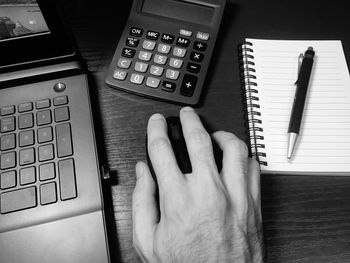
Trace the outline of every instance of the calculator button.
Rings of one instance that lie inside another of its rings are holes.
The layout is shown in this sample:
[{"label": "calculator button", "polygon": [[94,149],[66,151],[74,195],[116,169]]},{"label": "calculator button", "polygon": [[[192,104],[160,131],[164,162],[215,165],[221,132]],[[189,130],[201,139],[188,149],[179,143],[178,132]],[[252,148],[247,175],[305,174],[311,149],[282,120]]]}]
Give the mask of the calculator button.
[{"label": "calculator button", "polygon": [[162,36],[161,41],[168,44],[172,44],[175,38],[173,35],[166,34],[162,34]]},{"label": "calculator button", "polygon": [[168,45],[162,44],[159,44],[158,47],[158,52],[168,54],[170,52],[170,48],[172,48]]},{"label": "calculator button", "polygon": [[144,80],[144,76],[142,75],[133,73],[130,78],[130,81],[135,84],[142,84],[143,80]]},{"label": "calculator button", "polygon": [[191,62],[187,64],[187,71],[191,72],[192,73],[198,73],[200,71],[201,67],[199,64],[191,63]]},{"label": "calculator button", "polygon": [[162,55],[156,54],[154,58],[154,63],[164,65],[166,63],[167,59],[167,57]]},{"label": "calculator button", "polygon": [[152,31],[148,31],[146,37],[147,39],[156,40],[158,39],[160,34],[158,33],[160,32]]},{"label": "calculator button", "polygon": [[146,83],[147,86],[153,88],[157,88],[159,86],[160,80],[156,78],[150,77],[148,77]]},{"label": "calculator button", "polygon": [[25,102],[27,103],[22,103],[18,105],[18,112],[25,112],[33,110],[33,103],[31,102]]},{"label": "calculator button", "polygon": [[183,63],[183,61],[179,59],[171,58],[169,64],[171,67],[176,68],[181,68],[181,67]]},{"label": "calculator button", "polygon": [[11,106],[5,106],[1,108],[1,116],[5,116],[7,115],[14,114],[15,112],[15,106],[13,105],[9,105]]},{"label": "calculator button", "polygon": [[190,97],[193,95],[197,81],[197,77],[192,75],[186,74],[184,76],[180,91],[180,94],[185,96]]},{"label": "calculator button", "polygon": [[131,58],[134,56],[135,52],[135,50],[133,49],[127,48],[123,48],[122,52],[122,56],[124,57]]},{"label": "calculator button", "polygon": [[195,51],[191,52],[190,59],[195,62],[201,62],[203,60],[204,56],[202,53],[194,52]]},{"label": "calculator button", "polygon": [[130,59],[126,59],[120,58],[118,61],[117,66],[118,64],[118,67],[127,69],[128,68],[129,68],[131,64],[131,60]]},{"label": "calculator button", "polygon": [[130,35],[137,37],[140,37],[142,35],[143,31],[141,28],[132,27],[130,30]]},{"label": "calculator button", "polygon": [[142,72],[146,72],[148,67],[148,64],[140,62],[136,62],[135,67],[134,66],[135,71]]},{"label": "calculator button", "polygon": [[193,49],[199,51],[205,51],[207,47],[207,44],[199,41],[195,41],[193,45]]},{"label": "calculator button", "polygon": [[140,51],[138,58],[141,60],[146,61],[150,61],[151,57],[152,57],[152,53],[143,51]]},{"label": "calculator button", "polygon": [[206,42],[209,38],[209,33],[199,32],[198,33],[197,31],[196,38],[200,40],[205,40]]},{"label": "calculator button", "polygon": [[166,78],[170,79],[175,80],[177,79],[179,75],[179,71],[168,69],[167,68],[166,74]]},{"label": "calculator button", "polygon": [[128,37],[126,41],[126,45],[130,47],[137,47],[139,43],[139,39],[131,37]]},{"label": "calculator button", "polygon": [[178,37],[177,40],[176,44],[179,46],[186,47],[188,47],[190,43],[190,40],[186,38],[180,37]]},{"label": "calculator button", "polygon": [[126,76],[127,76],[127,72],[123,70],[117,70],[119,69],[115,70],[113,74],[113,78],[119,80],[125,80]]},{"label": "calculator button", "polygon": [[186,53],[186,49],[175,47],[173,51],[173,55],[179,57],[184,57]]},{"label": "calculator button", "polygon": [[163,81],[162,84],[162,90],[169,92],[174,92],[176,88],[176,84],[172,82],[167,81]]},{"label": "calculator button", "polygon": [[153,41],[144,40],[142,47],[147,50],[154,50],[156,43]]},{"label": "calculator button", "polygon": [[164,67],[160,67],[152,65],[150,69],[150,74],[157,76],[161,76],[162,74],[164,69],[162,68]]},{"label": "calculator button", "polygon": [[183,29],[180,29],[179,34],[185,36],[190,37],[192,35],[192,31],[187,30]]}]

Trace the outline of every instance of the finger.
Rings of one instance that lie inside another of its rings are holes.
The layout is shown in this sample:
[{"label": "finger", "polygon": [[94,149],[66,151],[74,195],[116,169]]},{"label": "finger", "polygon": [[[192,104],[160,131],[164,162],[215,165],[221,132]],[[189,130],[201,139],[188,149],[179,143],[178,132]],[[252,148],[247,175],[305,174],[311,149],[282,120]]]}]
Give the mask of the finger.
[{"label": "finger", "polygon": [[248,207],[247,184],[247,172],[248,152],[245,143],[233,134],[228,132],[220,131],[214,133],[213,137],[223,152],[223,156],[222,165],[223,167],[221,172],[223,181],[225,185],[237,211],[243,215],[247,212]]},{"label": "finger", "polygon": [[153,234],[159,220],[159,214],[157,206],[157,202],[155,197],[156,191],[156,186],[154,182],[148,167],[145,163],[141,162],[136,164],[136,177],[137,179],[135,188],[133,193],[132,200],[132,211],[133,233],[133,242],[136,249],[142,258],[147,255],[153,251],[152,242],[150,242],[153,238]]},{"label": "finger", "polygon": [[159,114],[153,114],[149,120],[148,125],[147,131],[148,143],[148,151],[149,155],[155,174],[157,178],[159,187],[160,195],[163,190],[167,191],[170,190],[173,183],[178,178],[181,173],[176,161],[176,159],[169,139],[167,133],[167,126],[165,118]]},{"label": "finger", "polygon": [[199,117],[193,109],[189,107],[181,108],[180,114],[180,118],[182,126],[183,132],[187,147],[193,170],[199,172],[201,175],[203,171],[208,171],[213,170],[217,173],[217,168],[215,162],[211,140],[210,136],[205,129]]},{"label": "finger", "polygon": [[259,164],[255,159],[249,158],[248,161],[248,173],[247,171],[248,177],[248,189],[254,203],[255,210],[260,214],[261,212],[261,198],[260,173],[260,169]]}]

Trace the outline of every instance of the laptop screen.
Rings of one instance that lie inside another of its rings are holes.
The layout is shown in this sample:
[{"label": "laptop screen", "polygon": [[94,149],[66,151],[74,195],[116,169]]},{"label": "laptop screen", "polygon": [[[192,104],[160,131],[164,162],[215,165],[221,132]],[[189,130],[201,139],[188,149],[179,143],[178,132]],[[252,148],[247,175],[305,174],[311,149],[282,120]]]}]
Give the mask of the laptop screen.
[{"label": "laptop screen", "polygon": [[50,32],[39,6],[36,0],[0,0],[0,41],[16,38],[28,37],[39,34],[49,34]]}]

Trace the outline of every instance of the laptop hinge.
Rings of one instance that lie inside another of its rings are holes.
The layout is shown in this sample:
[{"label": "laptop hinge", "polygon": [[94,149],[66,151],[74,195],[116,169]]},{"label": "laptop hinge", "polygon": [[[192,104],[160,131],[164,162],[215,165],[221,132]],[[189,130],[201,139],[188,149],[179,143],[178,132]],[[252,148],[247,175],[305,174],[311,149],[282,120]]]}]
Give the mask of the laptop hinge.
[{"label": "laptop hinge", "polygon": [[45,66],[27,69],[4,73],[0,73],[0,88],[3,88],[11,86],[27,84],[33,82],[43,81],[49,79],[63,77],[71,75],[75,75],[85,73],[80,63],[76,61],[71,61],[73,62],[68,62],[64,63]]}]

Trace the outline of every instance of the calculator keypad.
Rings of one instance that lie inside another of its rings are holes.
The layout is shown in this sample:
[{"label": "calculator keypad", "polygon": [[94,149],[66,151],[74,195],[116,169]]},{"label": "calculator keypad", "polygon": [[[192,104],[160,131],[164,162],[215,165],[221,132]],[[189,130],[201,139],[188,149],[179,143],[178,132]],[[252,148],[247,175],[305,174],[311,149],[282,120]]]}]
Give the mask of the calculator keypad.
[{"label": "calculator keypad", "polygon": [[207,43],[205,43],[209,38],[209,33],[198,32],[192,33],[192,31],[181,29],[178,36],[164,32],[159,32],[152,30],[146,30],[141,28],[131,27],[128,35],[125,41],[125,45],[122,49],[114,69],[113,78],[117,80],[127,82],[141,86],[145,89],[149,88],[154,89],[160,89],[166,93],[172,93],[179,89],[178,93],[182,96],[191,97],[194,93],[201,68],[201,63],[204,58],[204,52],[207,48]]}]

